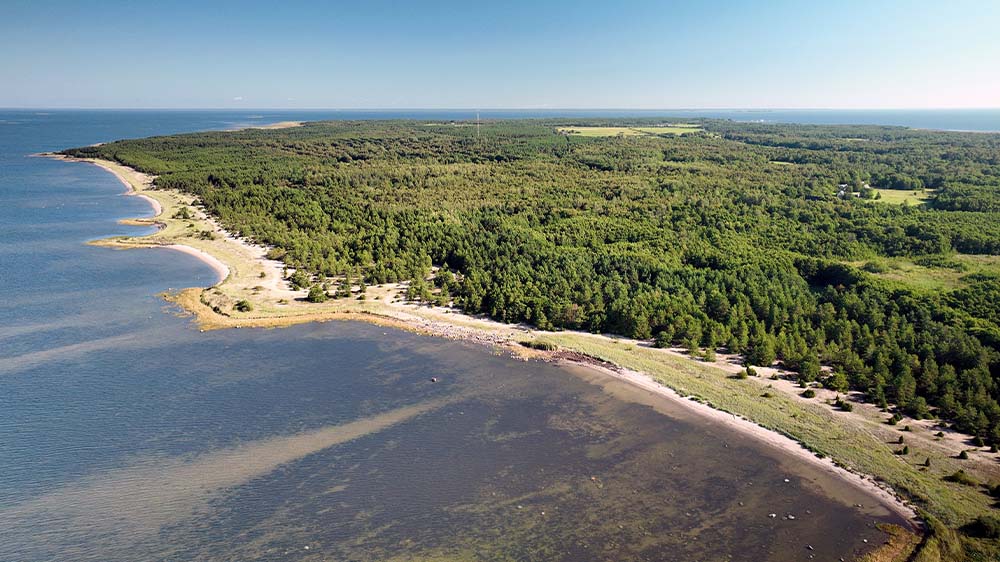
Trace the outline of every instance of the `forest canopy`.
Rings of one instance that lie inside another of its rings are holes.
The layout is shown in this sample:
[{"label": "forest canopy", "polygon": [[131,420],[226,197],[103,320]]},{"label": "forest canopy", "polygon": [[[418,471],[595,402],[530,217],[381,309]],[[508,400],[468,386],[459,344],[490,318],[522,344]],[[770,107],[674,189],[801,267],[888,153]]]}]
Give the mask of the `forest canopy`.
[{"label": "forest canopy", "polygon": [[[958,428],[1000,444],[1000,277],[991,266],[963,272],[967,260],[999,265],[1000,245],[1000,135],[926,131],[890,127],[783,125],[704,120],[684,134],[652,134],[641,130],[672,126],[668,119],[642,120],[534,120],[489,122],[480,127],[465,122],[351,121],[312,123],[293,129],[211,132],[130,140],[65,151],[74,156],[107,158],[159,176],[155,185],[194,194],[229,230],[277,249],[287,264],[321,278],[360,274],[368,284],[409,280],[421,288],[428,284],[469,313],[484,313],[504,322],[528,322],[542,328],[607,332],[698,349],[727,349],[760,366],[779,360],[806,381],[821,379],[833,388],[847,385],[883,405],[893,404],[917,417],[937,415],[953,421]],[[950,275],[951,286],[930,288],[886,273],[886,266],[906,262],[929,275]],[[926,202],[912,207],[879,201],[880,190],[918,191]],[[637,132],[604,136],[566,134],[576,127],[616,127]],[[445,272],[431,279],[432,265]]]}]

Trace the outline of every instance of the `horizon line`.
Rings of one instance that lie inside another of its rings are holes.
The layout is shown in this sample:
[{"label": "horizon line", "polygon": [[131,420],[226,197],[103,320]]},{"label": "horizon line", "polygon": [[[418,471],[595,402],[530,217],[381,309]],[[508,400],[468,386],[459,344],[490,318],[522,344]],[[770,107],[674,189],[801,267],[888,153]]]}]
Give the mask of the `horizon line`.
[{"label": "horizon line", "polygon": [[902,111],[1000,111],[1000,106],[966,107],[949,107],[945,106],[931,107],[695,107],[651,108],[609,107],[433,107],[309,107],[304,108],[286,107],[135,107],[39,106],[0,106],[0,111],[13,110],[26,111],[31,110],[60,111],[206,111],[311,111],[353,112],[406,111],[424,112],[441,111],[550,111],[576,111],[655,112],[676,111],[685,112],[708,111]]}]

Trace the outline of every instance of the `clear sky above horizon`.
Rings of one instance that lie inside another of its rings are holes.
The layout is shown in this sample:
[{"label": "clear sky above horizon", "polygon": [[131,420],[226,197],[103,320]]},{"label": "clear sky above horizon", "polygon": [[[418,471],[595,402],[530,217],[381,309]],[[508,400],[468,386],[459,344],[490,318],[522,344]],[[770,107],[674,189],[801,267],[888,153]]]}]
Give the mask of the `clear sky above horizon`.
[{"label": "clear sky above horizon", "polygon": [[677,2],[659,1],[512,1],[505,2],[433,1],[273,2],[241,1],[84,2],[4,0],[0,6],[0,107],[179,108],[909,108],[1000,107],[1000,1],[948,0],[807,2],[786,0]]}]

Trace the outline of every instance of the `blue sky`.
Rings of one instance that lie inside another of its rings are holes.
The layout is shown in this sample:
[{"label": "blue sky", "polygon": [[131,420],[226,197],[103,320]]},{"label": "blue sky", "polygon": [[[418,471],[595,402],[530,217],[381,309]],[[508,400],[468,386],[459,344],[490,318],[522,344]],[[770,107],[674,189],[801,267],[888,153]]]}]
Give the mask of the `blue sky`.
[{"label": "blue sky", "polygon": [[355,0],[350,2],[241,1],[82,2],[2,0],[0,8],[0,107],[295,108],[852,108],[1000,107],[1000,2],[992,0],[814,2],[781,0],[676,2],[662,1],[410,1]]}]

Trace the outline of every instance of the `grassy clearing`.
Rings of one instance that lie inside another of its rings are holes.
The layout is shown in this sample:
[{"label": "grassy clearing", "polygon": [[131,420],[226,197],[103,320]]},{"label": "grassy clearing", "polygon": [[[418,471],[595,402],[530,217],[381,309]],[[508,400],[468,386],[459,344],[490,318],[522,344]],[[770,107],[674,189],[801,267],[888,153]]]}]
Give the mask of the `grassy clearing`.
[{"label": "grassy clearing", "polygon": [[873,273],[879,277],[897,283],[915,291],[928,292],[938,292],[958,289],[966,285],[964,278],[977,274],[1000,275],[1000,256],[956,254],[945,259],[954,266],[945,267],[916,264],[911,258],[878,258],[866,261],[850,262],[853,266],[874,269]]},{"label": "grassy clearing", "polygon": [[657,135],[678,135],[686,133],[697,132],[703,130],[700,126],[688,124],[679,124],[675,125],[658,127],[644,127],[636,128],[635,130],[648,134]]},{"label": "grassy clearing", "polygon": [[889,204],[900,204],[912,206],[924,205],[933,197],[933,190],[911,191],[905,190],[875,189],[876,192],[880,194],[880,198],[870,201]]},{"label": "grassy clearing", "polygon": [[688,124],[679,124],[670,126],[652,127],[585,127],[581,126],[575,127],[560,127],[557,129],[560,133],[578,136],[595,137],[626,136],[652,135],[656,136],[665,135],[678,135],[686,133],[696,132],[703,130],[700,126]]},{"label": "grassy clearing", "polygon": [[972,274],[979,273],[1000,275],[1000,256],[992,255],[964,254],[959,254],[951,257],[965,267],[967,273]]},{"label": "grassy clearing", "polygon": [[557,129],[560,133],[577,136],[594,137],[627,136],[637,136],[643,134],[634,129],[626,127],[561,127]]},{"label": "grassy clearing", "polygon": [[878,271],[873,273],[880,278],[897,283],[912,290],[922,292],[938,292],[952,290],[963,286],[961,278],[968,273],[945,268],[931,267],[919,265],[908,259],[902,258],[879,258],[865,262],[852,262],[852,264],[861,267],[875,267]]}]

